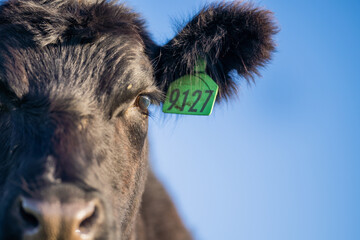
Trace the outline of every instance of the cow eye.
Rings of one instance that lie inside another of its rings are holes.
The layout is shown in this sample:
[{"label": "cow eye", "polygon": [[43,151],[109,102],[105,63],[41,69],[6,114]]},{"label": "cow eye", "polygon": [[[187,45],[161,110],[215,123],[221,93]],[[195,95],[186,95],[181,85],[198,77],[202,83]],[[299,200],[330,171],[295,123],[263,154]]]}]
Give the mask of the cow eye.
[{"label": "cow eye", "polygon": [[146,112],[151,104],[152,102],[150,97],[145,95],[139,95],[137,98],[136,102],[136,106],[140,108],[142,111]]}]

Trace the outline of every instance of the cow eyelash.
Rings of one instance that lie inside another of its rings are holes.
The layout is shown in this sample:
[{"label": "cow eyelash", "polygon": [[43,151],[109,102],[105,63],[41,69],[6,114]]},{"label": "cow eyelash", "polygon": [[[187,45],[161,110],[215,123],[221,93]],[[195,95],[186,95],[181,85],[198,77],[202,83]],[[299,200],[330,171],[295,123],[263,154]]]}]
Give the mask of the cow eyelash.
[{"label": "cow eyelash", "polygon": [[151,102],[151,104],[156,105],[160,105],[160,104],[163,100],[164,99],[164,95],[161,91],[157,90],[150,92],[144,92],[140,93],[137,97],[138,98],[142,96],[144,96],[150,98]]},{"label": "cow eyelash", "polygon": [[142,95],[137,96],[137,98],[135,102],[135,106],[139,108],[143,111],[146,112],[148,111],[148,109],[152,103],[153,102],[151,98],[147,95],[140,94]]},{"label": "cow eyelash", "polygon": [[136,99],[135,104],[137,104],[139,99],[143,97],[147,98],[151,101],[151,105],[161,105],[159,104],[163,101],[164,97],[163,93],[160,91],[155,91],[153,92],[143,92],[139,94],[138,95]]},{"label": "cow eyelash", "polygon": [[136,106],[135,107],[139,108],[142,113],[143,114],[151,117],[151,113],[148,109],[152,106],[150,105],[160,105],[161,102],[164,96],[163,95],[161,91],[153,91],[155,92],[145,93],[140,93],[137,97],[134,104]]},{"label": "cow eyelash", "polygon": [[[150,102],[149,108],[152,105],[159,105],[163,101],[164,97],[163,93],[159,90],[155,89],[149,89],[153,91],[145,91],[141,92],[137,95],[135,99],[133,99],[131,104],[133,108],[138,108],[140,112],[144,115],[152,117],[151,116],[151,111],[148,110],[150,109],[141,109],[141,107],[139,104],[142,97],[148,98]],[[131,106],[123,104],[123,107],[122,105],[111,113],[110,115],[116,117],[120,117],[126,110],[126,109]]]}]

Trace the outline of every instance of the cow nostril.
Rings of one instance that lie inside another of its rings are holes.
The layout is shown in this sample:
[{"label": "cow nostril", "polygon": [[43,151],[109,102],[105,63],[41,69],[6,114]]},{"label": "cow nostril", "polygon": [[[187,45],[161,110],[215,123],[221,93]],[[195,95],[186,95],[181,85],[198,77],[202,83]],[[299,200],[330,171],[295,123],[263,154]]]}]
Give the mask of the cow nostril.
[{"label": "cow nostril", "polygon": [[61,234],[57,237],[51,238],[52,239],[60,239],[59,236],[68,236],[63,239],[92,239],[103,223],[104,219],[104,214],[103,207],[99,200],[97,199],[90,201],[82,199],[72,199],[68,201],[61,202],[57,199],[52,199],[52,201],[44,201],[35,199],[21,198],[20,199],[17,212],[17,217],[20,221],[23,234],[31,239],[50,239],[47,237],[53,234]]},{"label": "cow nostril", "polygon": [[97,224],[99,217],[99,210],[97,206],[95,205],[92,212],[88,215],[91,215],[89,216],[82,220],[82,221],[79,226],[79,230],[78,230],[80,234],[87,234],[91,232],[94,226],[95,225]]},{"label": "cow nostril", "polygon": [[20,201],[19,212],[20,210],[20,216],[22,220],[26,226],[26,228],[30,229],[34,229],[38,227],[39,226],[39,222],[35,215],[28,209],[24,206],[24,202],[22,201]]}]

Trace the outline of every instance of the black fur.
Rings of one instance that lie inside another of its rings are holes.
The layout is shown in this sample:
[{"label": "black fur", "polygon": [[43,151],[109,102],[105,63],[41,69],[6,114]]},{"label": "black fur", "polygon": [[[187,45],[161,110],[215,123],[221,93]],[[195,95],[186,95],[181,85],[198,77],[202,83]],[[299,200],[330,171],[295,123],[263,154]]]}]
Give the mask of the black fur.
[{"label": "black fur", "polygon": [[235,84],[230,73],[232,70],[236,70],[238,74],[248,80],[253,78],[255,74],[259,75],[258,67],[263,67],[265,63],[269,61],[275,48],[275,44],[273,40],[273,35],[278,31],[271,12],[260,8],[256,8],[251,5],[238,2],[228,3],[212,4],[204,8],[170,41],[166,45],[159,48],[156,53],[156,73],[158,84],[166,89],[171,82],[179,77],[193,72],[196,60],[203,57],[207,62],[207,73],[218,83],[220,97],[227,97],[231,95],[236,88]]},{"label": "black fur", "polygon": [[130,38],[134,38],[139,41],[142,41],[141,33],[143,29],[143,22],[136,13],[131,11],[123,5],[116,5],[115,2],[109,2],[102,0],[92,2],[82,1],[71,1],[55,0],[51,1],[41,0],[35,0],[31,1],[25,0],[11,1],[4,4],[1,8],[0,24],[12,24],[12,31],[18,31],[22,34],[30,33],[37,44],[43,46],[60,43],[69,40],[79,42],[90,42],[105,34],[126,35]]}]

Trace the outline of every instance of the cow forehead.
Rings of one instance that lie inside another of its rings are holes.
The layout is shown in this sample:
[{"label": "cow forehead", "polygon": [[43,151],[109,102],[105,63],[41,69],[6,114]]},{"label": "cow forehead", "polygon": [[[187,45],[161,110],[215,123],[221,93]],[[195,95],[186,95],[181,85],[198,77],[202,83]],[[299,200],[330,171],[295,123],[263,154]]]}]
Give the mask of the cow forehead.
[{"label": "cow forehead", "polygon": [[144,52],[144,43],[143,37],[147,35],[144,29],[143,24],[138,15],[122,5],[109,3],[95,4],[83,3],[75,1],[59,1],[55,0],[45,1],[10,1],[0,7],[0,79],[8,83],[19,98],[29,92],[44,91],[48,88],[59,89],[70,87],[77,90],[96,91],[97,96],[102,92],[110,93],[110,89],[126,87],[131,84],[136,91],[136,85],[147,85],[152,84],[148,76],[152,75],[150,64]]},{"label": "cow forehead", "polygon": [[149,61],[144,53],[143,46],[135,42],[128,39],[120,37],[116,39],[107,39],[96,44],[74,45],[52,45],[47,47],[22,49],[20,48],[8,48],[5,54],[0,54],[0,56],[3,60],[0,65],[0,77],[19,97],[31,92],[36,93],[40,91],[58,89],[74,88],[88,92],[94,90],[98,94],[105,92],[109,93],[110,89],[126,87],[130,84],[134,87],[144,85],[151,85],[152,68]]},{"label": "cow forehead", "polygon": [[29,0],[25,1],[19,0],[5,2],[0,8],[0,23],[3,23],[2,29],[11,32],[15,35],[31,38],[35,44],[42,46],[73,40],[83,42],[92,42],[100,36],[107,34],[116,35],[128,35],[142,42],[143,28],[143,23],[138,15],[122,4],[114,4],[114,2],[91,1],[57,0],[40,1],[38,0]]}]

